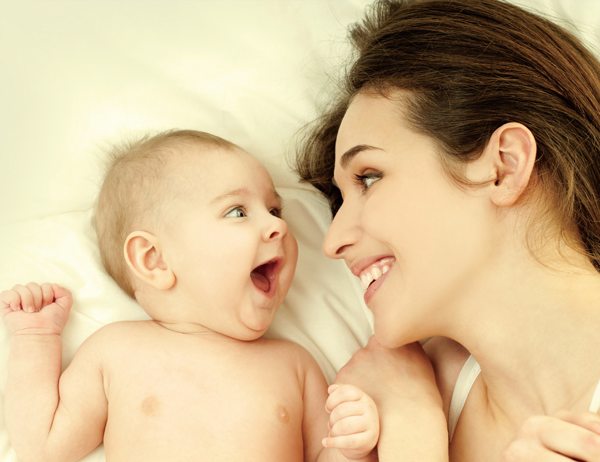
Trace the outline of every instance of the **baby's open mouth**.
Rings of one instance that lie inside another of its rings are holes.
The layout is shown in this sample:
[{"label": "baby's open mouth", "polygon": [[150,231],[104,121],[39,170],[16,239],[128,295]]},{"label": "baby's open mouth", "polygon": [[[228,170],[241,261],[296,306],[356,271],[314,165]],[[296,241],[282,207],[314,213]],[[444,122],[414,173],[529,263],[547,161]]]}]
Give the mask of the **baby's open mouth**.
[{"label": "baby's open mouth", "polygon": [[269,296],[273,295],[276,283],[276,279],[281,261],[280,259],[274,259],[257,267],[252,271],[250,276],[255,287]]}]

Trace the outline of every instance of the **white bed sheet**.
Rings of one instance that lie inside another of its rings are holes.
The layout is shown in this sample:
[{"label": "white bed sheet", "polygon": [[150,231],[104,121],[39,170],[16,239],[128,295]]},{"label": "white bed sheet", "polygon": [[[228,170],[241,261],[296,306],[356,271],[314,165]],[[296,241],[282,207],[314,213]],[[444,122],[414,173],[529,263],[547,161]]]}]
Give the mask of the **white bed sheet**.
[{"label": "white bed sheet", "polygon": [[[300,127],[314,117],[316,104],[326,101],[331,82],[348,51],[345,39],[347,24],[359,19],[368,1],[335,0],[89,1],[5,1],[0,2],[0,289],[6,289],[16,283],[55,281],[74,292],[74,309],[64,332],[64,368],[84,339],[107,322],[148,318],[141,308],[121,292],[102,268],[90,220],[92,206],[100,183],[102,147],[127,137],[163,129],[188,128],[211,132],[237,143],[266,165],[285,201],[284,217],[298,240],[300,255],[294,283],[267,336],[297,341],[314,355],[330,383],[343,363],[372,335],[372,316],[363,304],[361,287],[342,262],[326,260],[320,248],[331,217],[325,202],[315,191],[297,182],[286,161],[294,151],[294,136]],[[538,9],[578,27],[577,34],[598,50],[600,46],[600,0],[521,0],[517,3]],[[4,395],[9,339],[5,326],[0,322],[0,395]],[[0,462],[16,462],[2,418],[0,418]],[[105,461],[102,446],[82,460],[89,462]]]}]

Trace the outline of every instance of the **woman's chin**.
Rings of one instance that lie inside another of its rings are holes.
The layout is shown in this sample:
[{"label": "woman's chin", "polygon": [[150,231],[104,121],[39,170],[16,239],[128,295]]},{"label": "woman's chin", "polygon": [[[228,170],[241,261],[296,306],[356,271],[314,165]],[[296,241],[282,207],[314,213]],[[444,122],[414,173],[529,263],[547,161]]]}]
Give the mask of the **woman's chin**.
[{"label": "woman's chin", "polygon": [[376,320],[374,328],[374,336],[381,345],[387,348],[397,348],[402,346],[420,340],[409,334],[409,333],[393,328],[397,325],[392,322],[387,322],[378,324]]}]

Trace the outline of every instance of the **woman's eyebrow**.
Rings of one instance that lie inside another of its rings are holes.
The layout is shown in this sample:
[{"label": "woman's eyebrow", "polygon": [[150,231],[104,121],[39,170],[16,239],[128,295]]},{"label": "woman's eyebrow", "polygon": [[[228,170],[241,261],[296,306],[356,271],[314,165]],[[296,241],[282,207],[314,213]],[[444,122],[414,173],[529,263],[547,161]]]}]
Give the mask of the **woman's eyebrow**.
[{"label": "woman's eyebrow", "polygon": [[348,150],[341,156],[340,161],[340,165],[345,169],[353,158],[359,153],[366,150],[383,150],[373,146],[361,144],[362,145],[357,145],[353,147]]}]

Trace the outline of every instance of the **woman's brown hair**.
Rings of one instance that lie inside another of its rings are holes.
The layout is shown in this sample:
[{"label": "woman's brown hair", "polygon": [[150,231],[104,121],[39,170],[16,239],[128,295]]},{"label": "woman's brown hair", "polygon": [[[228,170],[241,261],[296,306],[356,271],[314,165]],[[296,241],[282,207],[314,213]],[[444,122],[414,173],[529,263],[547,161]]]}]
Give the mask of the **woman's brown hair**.
[{"label": "woman's brown hair", "polygon": [[404,90],[404,119],[415,132],[428,136],[436,142],[446,172],[459,183],[469,184],[461,175],[461,166],[478,158],[493,132],[505,123],[518,122],[529,128],[537,141],[535,182],[545,194],[549,212],[566,242],[586,254],[600,271],[600,63],[574,36],[551,21],[500,0],[379,0],[371,6],[362,22],[351,26],[350,35],[357,56],[346,73],[341,92],[320,118],[307,131],[296,156],[296,167],[302,181],[311,183],[327,197],[334,216],[342,201],[339,190],[332,185],[337,131],[351,99],[360,91],[376,91],[385,96],[396,90]]}]

